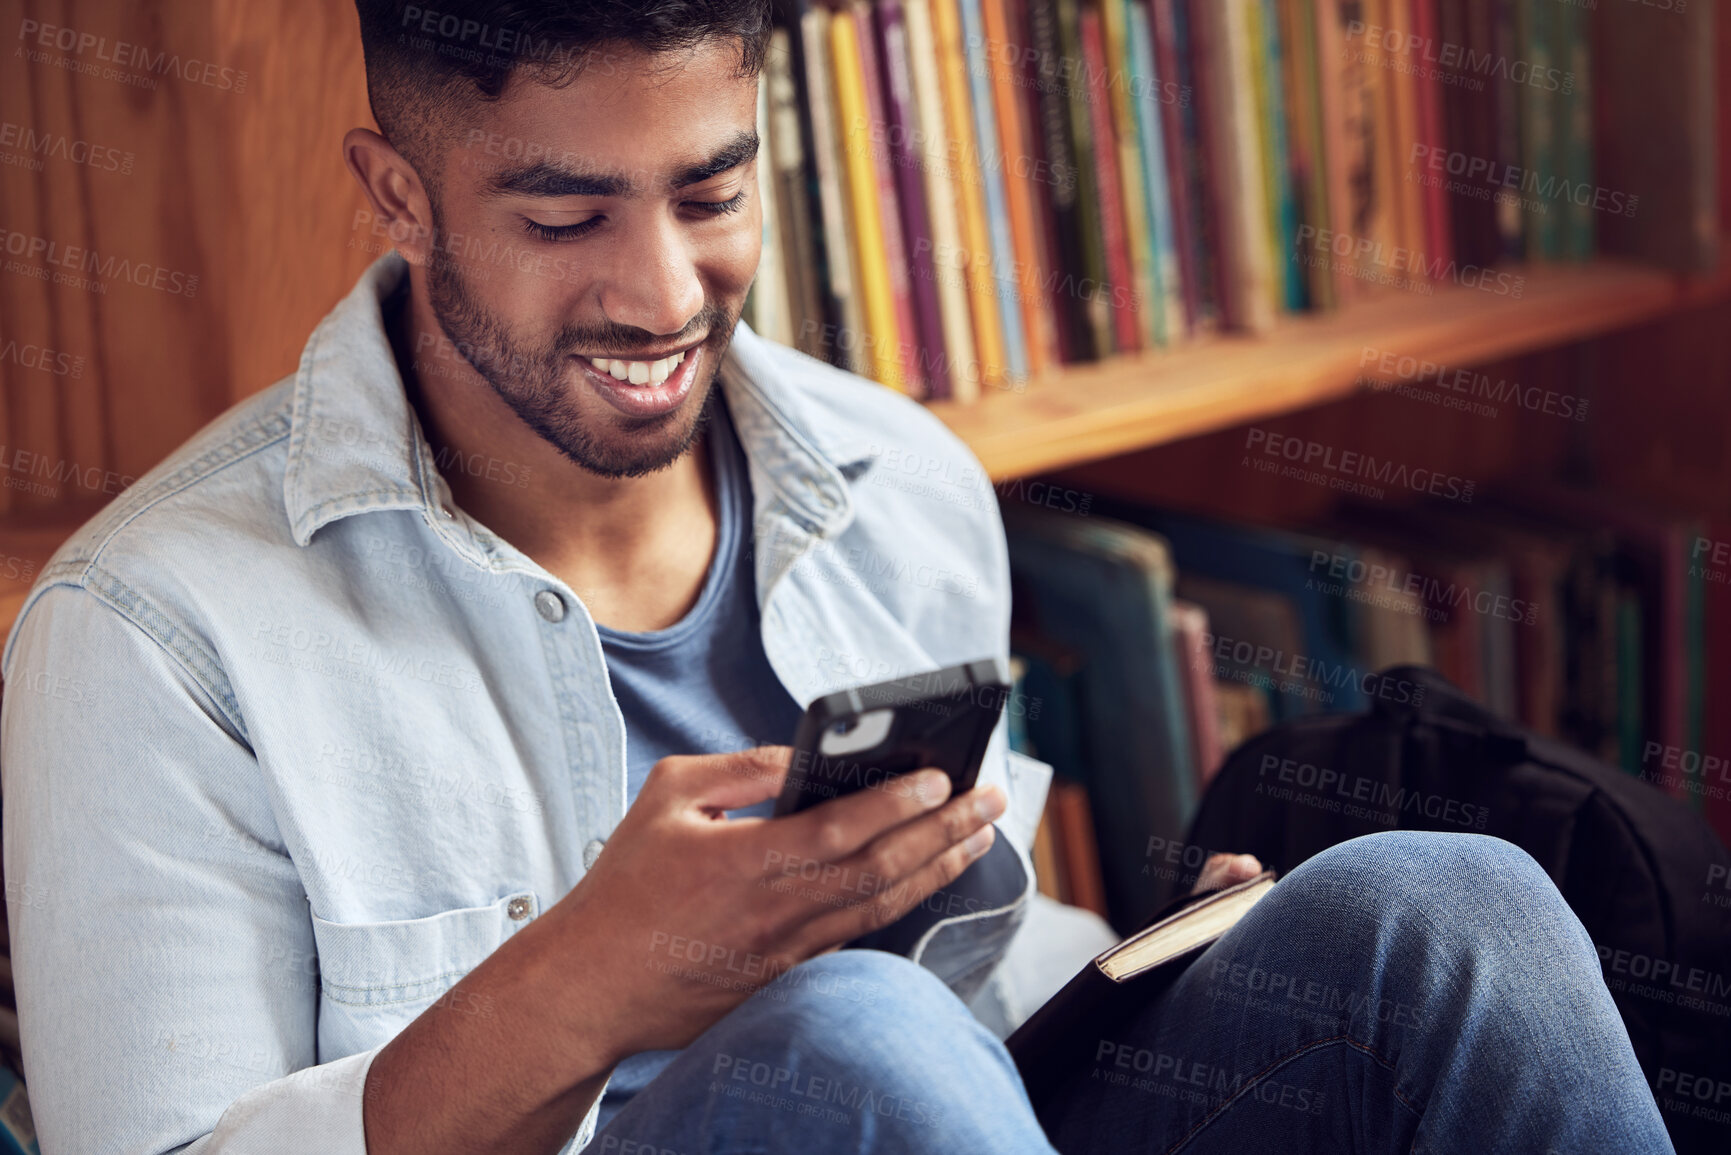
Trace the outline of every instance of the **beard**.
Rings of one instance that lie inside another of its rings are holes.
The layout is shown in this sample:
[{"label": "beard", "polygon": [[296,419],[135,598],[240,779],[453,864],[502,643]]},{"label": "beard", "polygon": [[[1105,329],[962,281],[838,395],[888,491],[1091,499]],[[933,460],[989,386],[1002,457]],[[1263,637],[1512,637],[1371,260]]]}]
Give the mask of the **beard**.
[{"label": "beard", "polygon": [[[427,262],[430,307],[445,336],[522,422],[580,468],[609,479],[636,478],[667,468],[686,454],[708,423],[716,372],[739,318],[708,299],[692,326],[711,334],[701,347],[708,361],[687,402],[671,413],[651,418],[631,418],[600,407],[586,415],[578,399],[587,386],[566,384],[571,375],[583,373],[570,354],[581,348],[629,353],[633,345],[645,343],[643,330],[613,324],[591,329],[566,324],[544,345],[516,339],[507,325],[486,310],[468,286],[456,261],[435,245]],[[444,235],[434,208],[435,236]]]}]

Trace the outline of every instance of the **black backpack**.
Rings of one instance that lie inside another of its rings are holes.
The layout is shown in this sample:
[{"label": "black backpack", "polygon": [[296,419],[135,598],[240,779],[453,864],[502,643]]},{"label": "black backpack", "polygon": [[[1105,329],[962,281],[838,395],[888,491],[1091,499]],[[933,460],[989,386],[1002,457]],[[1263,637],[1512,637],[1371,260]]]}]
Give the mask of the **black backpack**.
[{"label": "black backpack", "polygon": [[1561,743],[1499,719],[1427,667],[1399,666],[1381,673],[1369,713],[1304,717],[1273,727],[1236,748],[1210,785],[1189,833],[1190,847],[1251,853],[1282,873],[1345,839],[1386,829],[1478,832],[1505,839],[1530,853],[1552,878],[1599,950],[1603,973],[1679,1154],[1731,1150],[1731,888],[1731,855],[1702,818],[1649,784]]}]

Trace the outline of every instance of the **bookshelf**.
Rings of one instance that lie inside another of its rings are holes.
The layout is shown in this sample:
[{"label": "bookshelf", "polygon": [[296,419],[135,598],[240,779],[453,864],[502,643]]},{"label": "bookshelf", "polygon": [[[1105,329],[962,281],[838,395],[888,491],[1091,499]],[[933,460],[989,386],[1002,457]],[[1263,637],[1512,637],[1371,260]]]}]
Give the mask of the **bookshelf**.
[{"label": "bookshelf", "polygon": [[1626,262],[1602,260],[1584,264],[1529,267],[1519,300],[1440,284],[1433,295],[1402,294],[1360,303],[1330,314],[1284,316],[1267,336],[1220,335],[1176,347],[1052,370],[1018,391],[990,390],[972,405],[936,401],[929,406],[972,448],[994,480],[1047,472],[1292,412],[1345,397],[1362,387],[1361,355],[1368,347],[1460,368],[1618,331],[1688,309],[1731,299],[1731,261],[1710,276],[1688,277]]}]

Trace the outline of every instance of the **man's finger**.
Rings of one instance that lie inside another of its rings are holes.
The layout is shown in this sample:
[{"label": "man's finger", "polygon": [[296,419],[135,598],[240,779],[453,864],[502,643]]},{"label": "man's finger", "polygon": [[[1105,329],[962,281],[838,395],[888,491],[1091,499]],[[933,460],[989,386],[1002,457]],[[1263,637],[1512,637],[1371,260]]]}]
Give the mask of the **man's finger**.
[{"label": "man's finger", "polygon": [[667,757],[655,763],[642,791],[673,789],[693,804],[707,811],[727,811],[751,805],[779,795],[791,761],[792,749],[786,746],[761,746],[734,753]]},{"label": "man's finger", "polygon": [[839,865],[886,879],[891,884],[898,883],[1003,814],[1008,802],[1002,790],[994,785],[969,791],[927,814],[922,815],[882,834]]},{"label": "man's finger", "polygon": [[948,799],[951,785],[948,777],[942,770],[926,769],[911,774],[896,776],[840,798],[831,799],[791,816],[777,820],[777,843],[793,853],[824,862],[837,862],[849,858],[886,831],[939,806]]},{"label": "man's finger", "polygon": [[988,851],[995,838],[995,829],[988,823],[967,839],[943,852],[902,880],[871,895],[860,895],[859,900],[814,919],[800,936],[816,950],[837,942],[845,942],[884,927],[900,919],[932,894],[952,882]]}]

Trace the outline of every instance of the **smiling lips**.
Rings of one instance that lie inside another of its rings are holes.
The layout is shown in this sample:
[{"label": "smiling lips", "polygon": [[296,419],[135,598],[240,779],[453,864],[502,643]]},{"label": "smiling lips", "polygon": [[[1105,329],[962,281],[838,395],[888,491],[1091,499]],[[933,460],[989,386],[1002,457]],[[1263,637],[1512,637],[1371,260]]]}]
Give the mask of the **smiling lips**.
[{"label": "smiling lips", "polygon": [[584,367],[592,388],[615,409],[633,418],[662,417],[679,408],[691,391],[702,353],[702,346],[698,346],[656,361],[627,361],[618,359],[582,357],[577,359]]},{"label": "smiling lips", "polygon": [[616,359],[589,358],[589,362],[600,372],[609,374],[615,379],[628,382],[633,385],[658,385],[665,381],[685,359],[687,353],[683,351],[669,357],[654,361],[628,361]]}]

